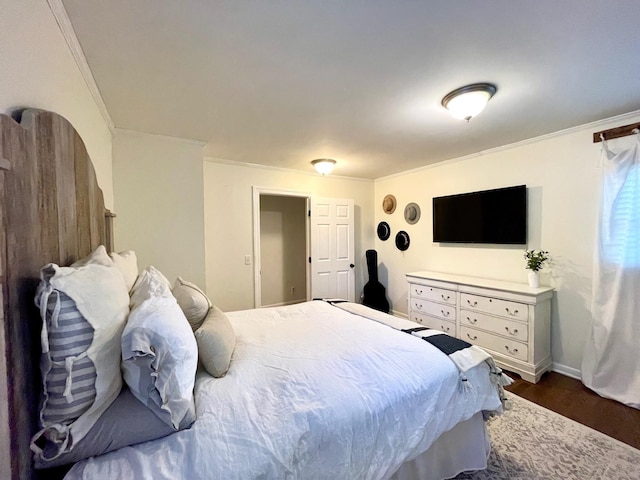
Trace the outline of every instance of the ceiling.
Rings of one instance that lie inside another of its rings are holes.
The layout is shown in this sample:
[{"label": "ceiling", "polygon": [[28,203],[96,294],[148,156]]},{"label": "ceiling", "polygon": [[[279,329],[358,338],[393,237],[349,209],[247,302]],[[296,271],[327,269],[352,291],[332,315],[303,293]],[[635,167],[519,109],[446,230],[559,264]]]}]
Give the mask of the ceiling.
[{"label": "ceiling", "polygon": [[[376,178],[640,109],[640,2],[636,0],[535,0],[432,0],[428,1],[346,0],[62,0],[115,127],[204,141],[206,157],[311,171],[310,160],[325,157],[337,159],[335,175]],[[475,82],[493,82],[499,89],[484,111],[468,123],[453,119],[440,104],[441,98],[456,87]]]}]

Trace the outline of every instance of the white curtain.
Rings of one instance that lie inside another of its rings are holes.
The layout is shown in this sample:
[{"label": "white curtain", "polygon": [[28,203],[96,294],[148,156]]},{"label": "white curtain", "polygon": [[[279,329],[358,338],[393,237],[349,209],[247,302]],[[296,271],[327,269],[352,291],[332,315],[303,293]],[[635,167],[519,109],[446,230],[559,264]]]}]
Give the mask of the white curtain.
[{"label": "white curtain", "polygon": [[614,399],[633,407],[640,408],[640,137],[636,135],[634,146],[618,153],[609,152],[605,142],[603,149],[602,186],[593,280],[592,323],[585,347],[582,366],[582,379],[584,384],[602,396]]}]

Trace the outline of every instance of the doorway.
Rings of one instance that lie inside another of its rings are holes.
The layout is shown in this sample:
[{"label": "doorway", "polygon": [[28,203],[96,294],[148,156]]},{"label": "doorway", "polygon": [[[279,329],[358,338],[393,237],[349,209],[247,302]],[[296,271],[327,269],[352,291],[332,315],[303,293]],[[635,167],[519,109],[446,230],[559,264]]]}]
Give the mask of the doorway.
[{"label": "doorway", "polygon": [[253,187],[254,290],[254,307],[286,305],[306,301],[312,298],[340,298],[355,302],[354,203],[353,199],[322,198],[299,192]]},{"label": "doorway", "polygon": [[254,215],[254,308],[286,305],[305,301],[309,299],[310,284],[309,277],[309,229],[308,216],[310,196],[304,193],[253,187]]}]

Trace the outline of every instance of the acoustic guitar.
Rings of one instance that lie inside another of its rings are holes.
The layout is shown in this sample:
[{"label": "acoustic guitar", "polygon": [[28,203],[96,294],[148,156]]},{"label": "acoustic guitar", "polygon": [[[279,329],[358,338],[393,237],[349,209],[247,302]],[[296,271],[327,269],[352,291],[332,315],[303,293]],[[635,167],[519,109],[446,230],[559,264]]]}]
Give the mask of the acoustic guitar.
[{"label": "acoustic guitar", "polygon": [[366,257],[369,280],[365,285],[363,289],[363,296],[362,303],[365,305],[377,310],[387,313],[389,312],[389,303],[386,297],[386,291],[384,286],[378,281],[377,260],[377,252],[374,250],[366,250]]}]

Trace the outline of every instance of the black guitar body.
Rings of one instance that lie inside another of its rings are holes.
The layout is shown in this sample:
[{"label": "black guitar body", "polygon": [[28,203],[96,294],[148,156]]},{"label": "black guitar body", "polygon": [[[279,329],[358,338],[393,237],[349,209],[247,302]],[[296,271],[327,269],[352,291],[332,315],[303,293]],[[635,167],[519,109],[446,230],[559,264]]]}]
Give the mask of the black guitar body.
[{"label": "black guitar body", "polygon": [[367,306],[386,313],[389,313],[389,303],[386,297],[386,291],[384,286],[378,281],[377,262],[377,252],[374,250],[367,250],[366,255],[369,280],[365,285],[363,289],[363,298],[362,303]]}]

